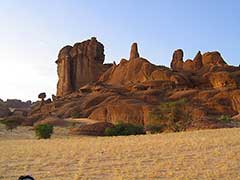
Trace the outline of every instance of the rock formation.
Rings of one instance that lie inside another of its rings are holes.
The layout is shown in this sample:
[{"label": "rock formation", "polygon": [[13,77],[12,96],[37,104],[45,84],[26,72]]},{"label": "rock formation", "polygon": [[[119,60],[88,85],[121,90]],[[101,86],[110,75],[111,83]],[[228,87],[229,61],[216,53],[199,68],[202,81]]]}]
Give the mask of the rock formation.
[{"label": "rock formation", "polygon": [[240,113],[240,109],[239,105],[240,99],[240,94],[239,90],[240,80],[240,68],[227,65],[219,52],[209,52],[202,55],[200,50],[193,59],[183,60],[184,52],[180,49],[176,50],[173,55],[171,64],[171,68],[155,65],[151,63],[146,59],[140,57],[136,42],[131,47],[130,56],[129,60],[121,59],[120,64],[108,65],[103,64],[104,58],[103,45],[94,38],[91,39],[74,45],[73,47],[67,46],[60,51],[57,62],[59,79],[57,93],[58,97],[54,97],[54,101],[47,103],[40,107],[35,105],[29,116],[30,122],[35,122],[49,116],[49,114],[53,114],[59,117],[69,117],[78,115],[78,117],[89,118],[99,121],[111,123],[125,122],[129,123],[140,124],[146,126],[151,122],[151,113],[155,111],[161,104],[182,100],[186,103],[183,110],[191,117],[191,121],[186,128],[191,129],[226,127],[232,126],[234,124],[218,121],[218,118],[222,115],[234,116]]},{"label": "rock formation", "polygon": [[10,114],[10,110],[8,108],[4,103],[0,102],[0,118],[7,116]]},{"label": "rock formation", "polygon": [[97,81],[100,75],[112,65],[105,65],[103,64],[105,56],[104,53],[104,46],[93,37],[91,40],[88,40],[81,43],[77,43],[73,46],[67,46],[61,49],[59,53],[58,58],[56,62],[58,66],[58,76],[59,78],[57,88],[57,96],[63,96],[79,90],[80,87],[85,85],[88,83]]},{"label": "rock formation", "polygon": [[171,65],[171,68],[175,71],[181,71],[183,68],[183,58],[184,54],[182,49],[177,49],[179,50],[176,50],[173,54]]},{"label": "rock formation", "polygon": [[222,66],[227,65],[225,61],[223,59],[220,53],[216,51],[212,52],[208,52],[204,54],[203,53],[202,61],[204,66],[212,66],[210,65],[217,66]]},{"label": "rock formation", "polygon": [[184,62],[183,63],[182,69],[179,70],[181,70],[189,72],[196,72],[202,68],[203,67],[202,60],[202,56],[200,51],[199,51],[196,56],[195,56],[193,60],[187,60]]},{"label": "rock formation", "polygon": [[193,60],[189,59],[185,61],[184,62],[183,57],[184,55],[183,50],[179,49],[173,53],[173,56],[171,64],[171,68],[175,71],[179,71],[179,72],[183,71],[195,73],[200,70],[202,69],[202,67],[208,68],[221,67],[228,66],[226,62],[222,58],[220,53],[216,51],[212,52],[209,52],[205,53],[202,55],[200,51],[197,54],[194,58]]},{"label": "rock formation", "polygon": [[44,100],[46,97],[46,93],[42,92],[44,93],[40,93],[38,96],[39,99],[41,99],[41,101],[45,101]]},{"label": "rock formation", "polygon": [[130,56],[129,60],[135,59],[140,57],[140,56],[138,52],[138,48],[137,43],[133,43],[131,47]]}]

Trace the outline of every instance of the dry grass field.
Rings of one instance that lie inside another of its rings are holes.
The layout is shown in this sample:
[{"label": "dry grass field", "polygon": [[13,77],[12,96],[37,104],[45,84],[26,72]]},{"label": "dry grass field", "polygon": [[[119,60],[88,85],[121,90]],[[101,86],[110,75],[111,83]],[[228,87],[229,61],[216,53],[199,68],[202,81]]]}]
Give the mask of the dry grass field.
[{"label": "dry grass field", "polygon": [[19,175],[30,173],[38,180],[141,180],[174,179],[185,180],[202,179],[216,180],[223,179],[236,180],[240,179],[240,129],[236,128],[232,129],[205,130],[189,132],[175,133],[170,133],[155,135],[130,136],[126,137],[80,137],[66,136],[66,129],[56,129],[55,133],[52,139],[48,140],[39,140],[35,139],[34,134],[29,128],[19,128],[11,133],[5,131],[1,126],[0,131],[0,180],[16,180]]}]

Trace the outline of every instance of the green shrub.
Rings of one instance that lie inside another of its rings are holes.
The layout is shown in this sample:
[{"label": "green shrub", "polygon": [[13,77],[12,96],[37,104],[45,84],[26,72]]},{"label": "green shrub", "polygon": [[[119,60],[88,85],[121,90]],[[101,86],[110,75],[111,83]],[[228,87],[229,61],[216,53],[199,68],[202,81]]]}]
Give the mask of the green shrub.
[{"label": "green shrub", "polygon": [[11,117],[7,117],[7,118],[0,121],[1,123],[5,125],[6,129],[11,131],[19,126],[20,126],[24,119],[22,118],[24,117],[18,116],[9,116]]},{"label": "green shrub", "polygon": [[80,118],[81,117],[81,113],[79,112],[73,112],[72,114],[71,112],[71,117],[74,118]]},{"label": "green shrub", "polygon": [[150,124],[146,126],[146,131],[150,131],[149,132],[154,134],[156,133],[160,133],[163,132],[164,127],[161,125],[154,125]]},{"label": "green shrub", "polygon": [[221,115],[218,119],[219,121],[226,122],[230,122],[231,121],[231,117],[227,115]]},{"label": "green shrub", "polygon": [[50,138],[53,132],[53,126],[48,124],[40,124],[36,126],[35,129],[36,136],[40,139],[46,139]]},{"label": "green shrub", "polygon": [[154,127],[154,126],[158,127],[162,127],[161,131],[168,130],[175,132],[184,131],[188,127],[191,122],[191,120],[190,113],[188,112],[186,104],[187,104],[187,100],[185,99],[180,99],[180,100],[168,102],[161,103],[159,106],[149,113],[149,121],[147,125],[147,126]]},{"label": "green shrub", "polygon": [[126,123],[120,123],[111,128],[107,128],[105,129],[105,133],[103,133],[107,136],[121,136],[132,135],[145,134],[144,127],[139,125],[137,125]]}]

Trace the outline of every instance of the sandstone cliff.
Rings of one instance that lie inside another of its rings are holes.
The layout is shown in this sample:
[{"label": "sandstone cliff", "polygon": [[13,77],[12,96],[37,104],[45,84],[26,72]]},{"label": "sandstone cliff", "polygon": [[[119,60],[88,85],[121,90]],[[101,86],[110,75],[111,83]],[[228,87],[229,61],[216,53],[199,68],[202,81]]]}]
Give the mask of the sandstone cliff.
[{"label": "sandstone cliff", "polygon": [[112,65],[104,65],[103,63],[105,58],[104,51],[104,46],[94,38],[90,38],[92,39],[80,43],[76,43],[73,47],[71,46],[66,46],[60,50],[57,61],[56,62],[58,66],[58,76],[59,78],[57,88],[57,96],[63,96],[71,93],[78,90],[80,87],[92,82],[95,82],[103,72]]}]

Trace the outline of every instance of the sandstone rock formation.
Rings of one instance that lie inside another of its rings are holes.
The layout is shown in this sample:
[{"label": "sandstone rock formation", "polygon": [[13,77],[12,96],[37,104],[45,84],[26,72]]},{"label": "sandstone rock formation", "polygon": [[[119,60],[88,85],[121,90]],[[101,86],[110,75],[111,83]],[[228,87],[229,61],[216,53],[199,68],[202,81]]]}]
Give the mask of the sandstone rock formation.
[{"label": "sandstone rock formation", "polygon": [[131,47],[130,56],[129,60],[135,59],[140,57],[140,56],[138,52],[138,48],[137,43],[133,43]]},{"label": "sandstone rock formation", "polygon": [[204,66],[212,66],[210,65],[217,66],[222,66],[227,65],[225,61],[223,59],[220,53],[216,51],[212,52],[208,52],[204,54],[203,53],[202,61]]},{"label": "sandstone rock formation", "polygon": [[[222,115],[234,116],[240,113],[240,95],[239,91],[240,79],[240,68],[227,65],[219,52],[209,52],[202,55],[200,51],[196,55],[193,60],[189,59],[185,61],[183,59],[184,54],[183,50],[179,49],[174,52],[171,64],[171,68],[152,64],[147,59],[140,57],[136,43],[132,44],[129,60],[121,59],[120,64],[108,65],[103,64],[104,58],[103,45],[94,38],[74,45],[73,47],[67,46],[60,51],[57,62],[59,79],[57,93],[58,97],[54,97],[54,102],[45,103],[41,106],[35,106],[29,114],[29,122],[33,123],[52,115],[65,118],[75,116],[93,119],[102,122],[112,123],[114,124],[120,122],[139,124],[146,126],[151,122],[151,113],[160,106],[165,103],[174,104],[174,101],[183,100],[186,102],[184,111],[190,112],[191,121],[188,125],[187,129],[226,127],[232,126],[234,124],[218,121],[218,118]],[[87,130],[91,131],[91,127],[86,127]]]},{"label": "sandstone rock formation", "polygon": [[39,99],[41,99],[41,101],[45,101],[44,100],[46,97],[46,93],[42,92],[44,93],[40,93],[38,96]]},{"label": "sandstone rock formation", "polygon": [[228,66],[226,62],[222,58],[220,53],[216,51],[212,52],[209,52],[205,53],[202,55],[200,51],[197,54],[192,61],[190,58],[185,61],[184,62],[183,57],[184,55],[183,50],[179,49],[173,53],[173,57],[171,63],[171,68],[175,71],[182,72],[182,71],[195,73],[201,70],[203,68],[201,67],[210,68],[224,67]]},{"label": "sandstone rock formation", "polygon": [[[161,67],[150,63],[147,59],[141,58],[135,58],[134,60],[130,59],[129,61],[124,59],[122,59],[118,65],[114,66],[109,69],[104,73],[102,75],[99,79],[99,81],[109,84],[116,85],[131,85],[137,83],[142,83],[146,81],[156,80],[157,81],[169,81],[173,82],[177,85],[187,85],[188,83],[188,78],[183,74],[177,74],[172,72],[169,68],[161,66]],[[131,48],[130,57],[132,56],[132,52],[136,52],[131,49],[135,49],[135,42]]]},{"label": "sandstone rock formation", "polygon": [[56,62],[58,66],[58,75],[59,79],[57,87],[57,96],[63,96],[79,90],[78,89],[82,86],[88,83],[97,81],[100,75],[110,67],[112,66],[108,64],[106,65],[103,64],[105,56],[104,53],[104,46],[93,37],[91,40],[88,40],[81,43],[77,43],[73,46],[67,46],[61,49],[58,56],[58,60]]},{"label": "sandstone rock formation", "polygon": [[200,51],[199,51],[196,56],[195,56],[193,60],[189,60],[191,59],[184,61],[186,62],[183,62],[182,70],[190,72],[196,72],[202,68],[203,67],[202,60],[202,56]]},{"label": "sandstone rock formation", "polygon": [[171,68],[175,71],[181,71],[183,68],[183,62],[184,64],[183,59],[184,54],[182,49],[177,49],[179,50],[176,50],[173,54],[171,65]]}]

